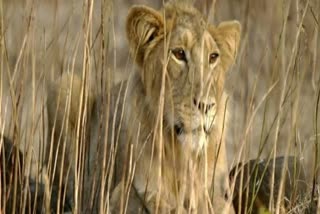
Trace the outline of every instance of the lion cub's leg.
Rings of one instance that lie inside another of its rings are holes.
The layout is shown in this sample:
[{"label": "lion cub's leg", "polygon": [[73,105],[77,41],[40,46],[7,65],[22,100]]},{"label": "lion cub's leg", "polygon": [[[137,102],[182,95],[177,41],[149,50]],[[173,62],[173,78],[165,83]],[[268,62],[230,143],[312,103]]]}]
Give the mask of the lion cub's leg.
[{"label": "lion cub's leg", "polygon": [[220,149],[219,152],[217,159],[216,168],[215,167],[214,186],[214,196],[216,197],[220,197],[222,198],[226,196],[228,197],[230,193],[230,188],[228,176],[228,167],[227,162],[226,149],[224,144],[222,144]]},{"label": "lion cub's leg", "polygon": [[180,214],[188,213],[186,209],[182,206],[178,207],[168,203],[174,203],[173,201],[169,201],[169,202],[164,199],[168,198],[160,194],[159,202],[157,201],[158,197],[158,192],[155,191],[139,192],[134,185],[131,186],[130,191],[123,191],[124,186],[122,181],[120,182],[113,191],[111,196],[110,203],[110,207],[111,213],[125,213],[129,214],[142,213],[142,214],[147,213],[159,213],[163,214],[170,213],[182,213]]},{"label": "lion cub's leg", "polygon": [[131,186],[130,191],[130,192],[123,193],[123,182],[120,182],[113,191],[112,194],[110,201],[110,210],[112,214],[115,213],[121,213],[132,214],[139,213],[143,214],[150,213],[143,200],[138,194],[135,190],[133,186]]}]

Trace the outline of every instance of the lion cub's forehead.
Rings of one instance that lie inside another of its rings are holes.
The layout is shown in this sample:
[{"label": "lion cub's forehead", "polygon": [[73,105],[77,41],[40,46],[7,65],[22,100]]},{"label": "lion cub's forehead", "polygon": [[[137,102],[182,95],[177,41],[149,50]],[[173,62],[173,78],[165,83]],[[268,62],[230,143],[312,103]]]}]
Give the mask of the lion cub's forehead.
[{"label": "lion cub's forehead", "polygon": [[165,16],[165,20],[169,23],[171,23],[173,28],[176,26],[184,26],[192,28],[196,28],[203,31],[206,27],[206,22],[204,19],[203,15],[196,9],[191,5],[173,2],[169,2],[163,8]]},{"label": "lion cub's forehead", "polygon": [[211,51],[218,50],[218,48],[217,44],[210,33],[206,30],[202,32],[197,32],[192,29],[186,28],[180,26],[173,30],[173,33],[177,35],[173,37],[172,38],[171,43],[173,46],[182,47],[189,49],[191,49],[197,46],[201,47],[202,45]]},{"label": "lion cub's forehead", "polygon": [[172,42],[176,45],[183,46],[187,48],[191,48],[195,43],[204,41],[204,45],[210,49],[216,49],[217,46],[213,38],[206,28],[208,28],[208,24],[204,19],[203,15],[197,10],[193,6],[186,4],[173,3],[169,3],[164,7],[166,20],[169,25],[169,29],[167,29],[176,35],[172,38],[176,38]]}]

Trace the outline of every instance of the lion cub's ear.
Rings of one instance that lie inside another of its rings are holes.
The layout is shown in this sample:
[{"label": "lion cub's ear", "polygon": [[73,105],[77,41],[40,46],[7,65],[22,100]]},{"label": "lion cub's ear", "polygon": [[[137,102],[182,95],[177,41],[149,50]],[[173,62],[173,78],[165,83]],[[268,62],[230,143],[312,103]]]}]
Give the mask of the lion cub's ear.
[{"label": "lion cub's ear", "polygon": [[235,59],[237,54],[240,41],[241,27],[240,23],[237,21],[228,21],[220,23],[217,28],[211,28],[211,32],[221,51],[222,55],[222,59],[227,67],[228,67],[233,63]]},{"label": "lion cub's ear", "polygon": [[163,18],[159,12],[151,8],[144,6],[133,6],[130,10],[127,19],[126,28],[127,34],[127,38],[129,42],[129,46],[136,61],[139,66],[142,66],[145,51],[149,44],[157,38],[163,31]]}]

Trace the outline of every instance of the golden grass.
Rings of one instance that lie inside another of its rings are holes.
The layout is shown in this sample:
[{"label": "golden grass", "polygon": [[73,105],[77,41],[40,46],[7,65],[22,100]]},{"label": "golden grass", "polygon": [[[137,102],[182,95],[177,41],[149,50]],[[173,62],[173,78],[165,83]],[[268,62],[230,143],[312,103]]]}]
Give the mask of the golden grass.
[{"label": "golden grass", "polygon": [[[104,94],[100,102],[108,108],[110,100],[110,88],[120,80],[125,79],[132,69],[128,55],[124,29],[124,25],[127,9],[132,3],[141,1],[114,1],[100,0],[70,1],[2,0],[0,6],[0,134],[6,136],[23,152],[25,165],[21,172],[24,176],[13,176],[13,200],[20,199],[12,202],[12,213],[30,213],[33,208],[28,207],[33,186],[46,193],[43,207],[55,207],[58,213],[62,212],[59,200],[68,200],[69,195],[59,187],[52,186],[54,174],[63,168],[57,167],[57,157],[52,150],[49,157],[54,164],[49,164],[44,170],[41,163],[47,161],[44,152],[45,147],[54,143],[47,125],[46,101],[47,83],[56,80],[63,73],[78,74],[83,77],[82,92],[79,102],[79,119],[76,124],[77,132],[73,135],[79,143],[75,148],[76,167],[67,169],[69,176],[73,176],[74,182],[68,183],[73,186],[71,195],[74,213],[78,213],[85,208],[89,210],[94,206],[95,198],[98,194],[101,201],[99,209],[104,213],[108,212],[112,176],[107,176],[114,171],[115,159],[103,156],[103,165],[96,164],[96,169],[92,170],[92,193],[88,193],[82,182],[87,175],[85,169],[88,150],[83,132],[88,124],[86,112],[89,87],[96,94]],[[274,157],[291,154],[300,158],[305,166],[311,197],[318,197],[320,177],[319,102],[320,98],[319,22],[320,18],[320,2],[316,0],[294,1],[285,0],[257,1],[249,0],[229,1],[213,0],[215,7],[213,18],[215,22],[228,19],[238,19],[243,25],[241,46],[237,60],[226,82],[226,88],[230,96],[229,108],[231,121],[227,131],[228,158],[230,168],[240,162],[255,158],[266,158],[275,167]],[[270,197],[270,203],[266,207],[274,213],[281,213],[281,201]],[[108,133],[109,125],[100,125],[101,135],[111,135],[117,139],[119,133]],[[1,194],[0,199],[1,212],[5,212],[7,204],[5,195]],[[48,205],[48,199],[64,194],[64,197],[59,197],[56,205]],[[201,5],[211,5],[211,1],[201,1],[197,2],[204,12],[209,10]],[[66,140],[60,137],[62,152],[67,153]],[[1,180],[1,193],[8,187],[5,181]],[[105,145],[97,145],[105,155],[108,149]],[[38,181],[46,184],[45,190],[37,186]],[[72,100],[69,98],[66,110],[67,117]],[[147,4],[161,5],[161,1],[154,1]],[[271,187],[276,182],[272,173]],[[29,175],[37,182],[33,183],[29,181]],[[60,186],[64,179],[61,173]],[[21,185],[27,189],[22,193]],[[160,118],[163,113],[159,107]],[[318,204],[318,213],[320,213],[320,204]],[[270,196],[275,191],[271,188]],[[132,181],[128,180],[128,187]],[[24,196],[17,197],[18,193]]]}]

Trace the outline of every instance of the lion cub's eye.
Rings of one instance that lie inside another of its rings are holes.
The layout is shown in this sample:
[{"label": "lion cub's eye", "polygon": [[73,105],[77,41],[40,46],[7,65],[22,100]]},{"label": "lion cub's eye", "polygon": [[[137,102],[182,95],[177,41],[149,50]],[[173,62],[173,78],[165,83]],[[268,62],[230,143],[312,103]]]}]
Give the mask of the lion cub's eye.
[{"label": "lion cub's eye", "polygon": [[216,62],[219,57],[219,53],[211,53],[209,57],[209,63],[212,64]]},{"label": "lion cub's eye", "polygon": [[185,53],[183,49],[181,48],[177,48],[172,50],[171,51],[173,55],[174,55],[176,59],[183,61],[187,62],[185,61],[187,61]]}]

